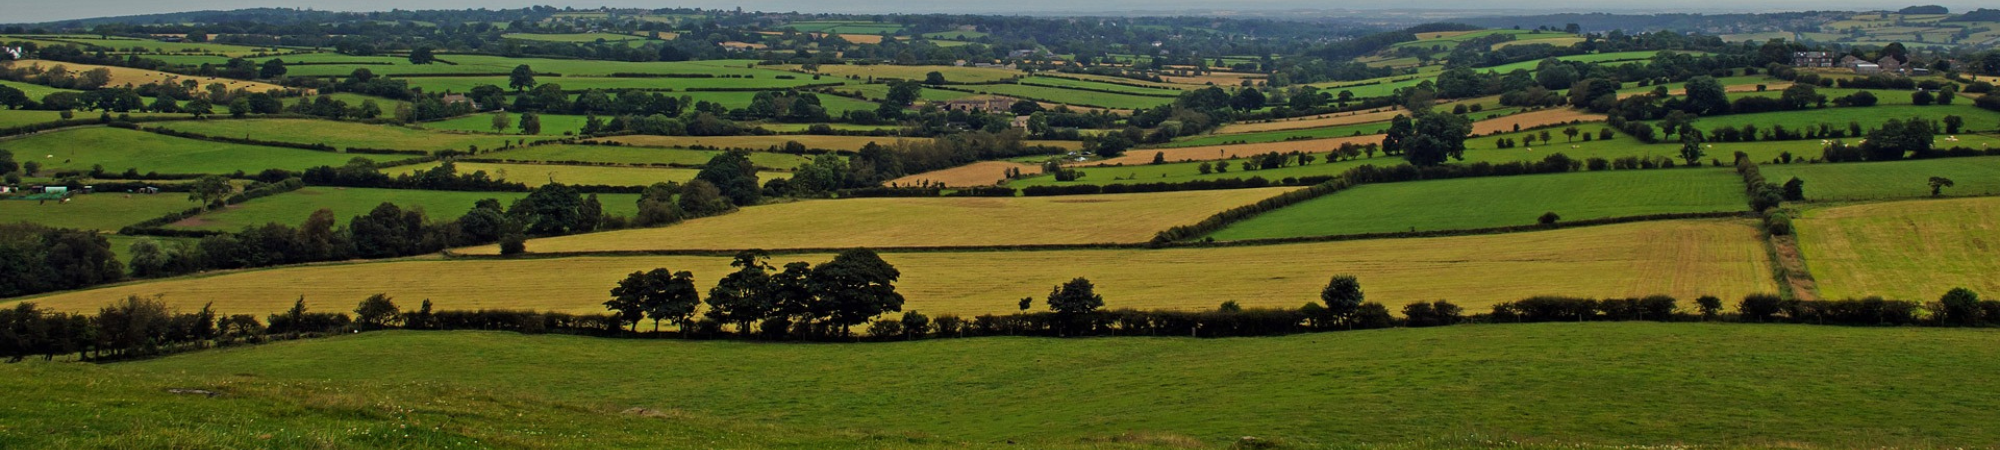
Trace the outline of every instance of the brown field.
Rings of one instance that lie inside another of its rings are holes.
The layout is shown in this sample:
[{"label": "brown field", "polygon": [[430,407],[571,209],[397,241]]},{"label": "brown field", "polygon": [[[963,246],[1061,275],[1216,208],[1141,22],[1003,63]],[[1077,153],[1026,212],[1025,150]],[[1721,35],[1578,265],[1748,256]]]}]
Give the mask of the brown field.
[{"label": "brown field", "polygon": [[[760,150],[781,146],[790,141],[797,141],[813,149],[857,151],[871,142],[886,146],[899,141],[928,141],[928,138],[804,135],[738,136],[713,136],[709,137],[630,135],[599,139],[599,141],[612,142],[635,146],[670,148],[687,148],[694,145],[701,145],[726,149],[741,148]],[[1082,143],[1078,141],[1053,141],[1032,140],[1024,142],[1030,145],[1044,145],[1072,149],[1082,149]]]},{"label": "brown field", "polygon": [[1130,150],[1120,157],[1075,164],[1083,166],[1122,165],[1142,165],[1152,163],[1155,153],[1164,153],[1166,160],[1171,162],[1231,159],[1276,152],[1284,153],[1295,151],[1322,153],[1338,148],[1343,143],[1367,144],[1371,143],[1380,144],[1386,135],[1377,134],[1323,139],[1193,147],[1158,149],[1138,149]]},{"label": "brown field", "polygon": [[[1748,221],[1701,220],[1639,223],[1498,235],[1295,244],[1197,249],[884,253],[883,257],[903,271],[897,290],[907,298],[905,309],[933,314],[1001,314],[1015,312],[1018,298],[1045,296],[1051,286],[1079,276],[1091,278],[1111,308],[1200,310],[1233,300],[1245,307],[1294,307],[1318,300],[1318,292],[1332,274],[1353,274],[1363,283],[1369,300],[1389,305],[1392,311],[1411,301],[1449,300],[1473,312],[1483,312],[1495,303],[1539,295],[1621,297],[1667,294],[1688,303],[1699,294],[1739,299],[1745,294],[1776,291],[1758,234]],[[368,294],[387,293],[407,308],[429,298],[441,309],[507,308],[599,313],[611,286],[628,273],[662,267],[693,272],[704,291],[730,269],[724,257],[585,257],[503,260],[421,260],[292,267],[122,285],[36,298],[34,302],[60,310],[89,312],[127,295],[158,295],[186,310],[211,302],[219,312],[263,315],[283,311],[302,295],[312,311],[347,311]],[[785,255],[773,260],[823,262],[829,255]]]},{"label": "brown field", "polygon": [[1366,123],[1388,121],[1397,115],[1406,113],[1400,108],[1391,107],[1377,110],[1338,113],[1251,123],[1234,123],[1220,127],[1212,134],[1229,134],[1315,128]]},{"label": "brown field", "polygon": [[1039,174],[1043,170],[1038,165],[1001,161],[985,161],[958,167],[905,176],[888,181],[890,186],[910,186],[925,182],[940,184],[949,187],[982,186],[996,185],[1008,178],[1006,174],[1009,169],[1017,169],[1026,174]]},{"label": "brown field", "polygon": [[184,80],[194,80],[204,89],[210,84],[221,83],[232,90],[241,89],[257,92],[284,90],[282,86],[264,83],[223,78],[191,76],[149,70],[121,67],[71,63],[56,61],[32,60],[22,60],[13,63],[15,67],[32,66],[40,66],[46,69],[56,66],[63,66],[72,73],[87,71],[102,68],[109,69],[111,73],[111,81],[108,86],[140,85],[158,82],[178,83]]},{"label": "brown field", "polygon": [[1480,136],[1513,131],[1515,124],[1523,129],[1567,123],[1574,121],[1595,122],[1607,120],[1606,116],[1568,108],[1561,108],[1521,113],[1475,122],[1473,132],[1474,136]]},{"label": "brown field", "polygon": [[[1197,222],[1217,212],[1274,196],[1292,188],[1046,197],[980,198],[867,198],[806,201],[751,207],[726,215],[693,220],[667,227],[618,231],[530,240],[526,249],[532,253],[556,253],[664,250],[719,250],[872,247],[933,247],[1121,243],[1145,242],[1163,229]],[[495,254],[498,249],[493,245],[464,250],[471,254]]]}]

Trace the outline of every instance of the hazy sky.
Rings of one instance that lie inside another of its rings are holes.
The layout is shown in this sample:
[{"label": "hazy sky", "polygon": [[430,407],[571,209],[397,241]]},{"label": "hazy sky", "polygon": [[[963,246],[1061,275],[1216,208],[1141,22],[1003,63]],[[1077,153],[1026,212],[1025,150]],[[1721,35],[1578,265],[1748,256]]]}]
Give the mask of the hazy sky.
[{"label": "hazy sky", "polygon": [[[1015,0],[1000,2],[988,0],[681,0],[660,1],[630,0],[318,0],[7,0],[0,7],[0,23],[41,22],[83,18],[205,10],[224,10],[258,7],[306,7],[324,10],[367,11],[398,9],[508,8],[535,5],[590,7],[666,7],[743,8],[747,10],[866,13],[920,13],[943,12],[992,13],[1140,11],[1163,11],[1201,9],[1490,9],[1500,5],[1487,0],[1437,0],[1413,1],[1353,0],[1236,0],[1224,3],[1207,0]],[[1968,10],[1981,2],[1947,2],[1899,3],[1857,0],[1602,0],[1592,1],[1528,0],[1505,3],[1510,8],[1570,12],[1593,11],[1631,11],[1722,12],[1827,9],[1848,10],[1896,9],[1911,4],[1943,4],[1957,11]]]}]

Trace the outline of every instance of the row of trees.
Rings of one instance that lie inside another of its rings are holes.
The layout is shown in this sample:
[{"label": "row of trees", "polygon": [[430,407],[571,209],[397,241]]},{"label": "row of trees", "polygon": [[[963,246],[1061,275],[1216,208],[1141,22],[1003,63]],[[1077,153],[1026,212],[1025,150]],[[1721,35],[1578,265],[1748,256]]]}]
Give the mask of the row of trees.
[{"label": "row of trees", "polygon": [[[904,299],[893,286],[902,273],[870,250],[854,249],[839,253],[830,261],[815,265],[804,262],[787,263],[781,270],[768,264],[768,254],[761,251],[739,252],[730,266],[737,268],[708,291],[706,319],[716,327],[726,323],[743,336],[759,335],[776,338],[788,336],[817,337],[843,337],[851,335],[851,328],[883,314],[901,311]],[[619,323],[637,324],[641,319],[652,319],[656,332],[661,321],[678,324],[684,335],[695,328],[694,316],[703,299],[690,272],[659,269],[632,273],[609,292],[613,299],[604,303]]]}]

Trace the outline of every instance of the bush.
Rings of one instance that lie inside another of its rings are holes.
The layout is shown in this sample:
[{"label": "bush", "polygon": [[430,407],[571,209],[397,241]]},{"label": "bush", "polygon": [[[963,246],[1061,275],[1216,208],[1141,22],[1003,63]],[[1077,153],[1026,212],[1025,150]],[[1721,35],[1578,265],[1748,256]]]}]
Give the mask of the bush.
[{"label": "bush", "polygon": [[1784,309],[1784,302],[1779,296],[1768,294],[1752,294],[1747,296],[1738,304],[1738,310],[1743,316],[1745,321],[1764,322],[1770,321]]},{"label": "bush", "polygon": [[1793,229],[1791,220],[1787,214],[1780,212],[1775,212],[1767,215],[1764,222],[1766,230],[1770,235],[1777,236],[1784,236],[1791,235]]}]

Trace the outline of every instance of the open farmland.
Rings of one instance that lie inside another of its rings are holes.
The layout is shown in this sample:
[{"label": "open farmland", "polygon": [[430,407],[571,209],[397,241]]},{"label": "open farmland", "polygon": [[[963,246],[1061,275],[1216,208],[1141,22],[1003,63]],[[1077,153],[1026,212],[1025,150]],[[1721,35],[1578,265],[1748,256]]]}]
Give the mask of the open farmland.
[{"label": "open farmland", "polygon": [[[840,80],[826,81],[813,81],[810,76],[783,74],[748,78],[633,78],[568,76],[562,77],[540,77],[536,80],[542,84],[559,85],[564,91],[631,89],[685,91],[689,89],[782,89],[822,83],[838,83]],[[484,85],[507,86],[510,79],[505,76],[436,76],[409,78],[411,86],[433,92],[469,92],[476,87]],[[777,76],[789,76],[795,78],[785,79]]]},{"label": "open farmland", "polygon": [[[524,137],[444,132],[388,125],[376,125],[348,122],[333,122],[304,119],[254,119],[250,120],[215,120],[166,122],[158,125],[172,130],[214,136],[307,144],[321,144],[339,148],[362,148],[429,151],[458,150],[463,151],[476,147],[483,150],[495,149],[511,143],[521,143]],[[394,155],[370,155],[371,159],[394,159]]]},{"label": "open farmland", "polygon": [[[483,199],[497,199],[504,207],[525,196],[524,192],[479,192],[320,187],[308,187],[295,191],[253,200],[170,224],[174,228],[221,231],[234,231],[244,227],[275,223],[297,226],[316,210],[331,209],[337,220],[345,223],[350,217],[366,214],[382,203],[392,203],[403,209],[422,209],[432,221],[454,220],[471,209],[476,202]],[[598,194],[607,215],[630,217],[636,213],[637,194]]]},{"label": "open farmland", "polygon": [[[1026,76],[1024,72],[1008,69],[946,66],[915,66],[882,64],[862,65],[820,65],[816,73],[838,78],[881,81],[892,79],[919,81],[925,80],[929,72],[940,72],[949,83],[991,83]],[[805,70],[799,66],[777,66],[787,70]]]},{"label": "open farmland", "polygon": [[[1499,235],[1186,249],[883,253],[883,257],[904,273],[896,288],[909,300],[904,307],[932,314],[1002,314],[1015,312],[1019,298],[1046,294],[1049,287],[1082,275],[1093,280],[1111,308],[1207,310],[1228,299],[1247,307],[1294,307],[1316,299],[1331,273],[1355,274],[1367,286],[1369,299],[1392,304],[1445,298],[1476,312],[1494,303],[1537,295],[1630,296],[1665,294],[1687,299],[1707,293],[1727,298],[1775,290],[1758,232],[1742,220],[1700,220],[1636,223]],[[90,310],[123,296],[163,294],[169,302],[194,307],[211,301],[223,313],[267,313],[286,309],[301,295],[313,309],[340,310],[373,293],[387,293],[401,299],[428,299],[452,309],[508,308],[601,313],[606,289],[631,271],[660,267],[692,271],[704,287],[731,270],[725,256],[543,257],[511,260],[419,260],[277,268],[115,286],[32,298],[38,304],[63,310]],[[773,260],[824,262],[832,255],[780,255]],[[529,241],[530,252],[547,246],[541,241]]]},{"label": "open farmland", "polygon": [[645,37],[625,34],[599,33],[536,34],[524,33],[509,33],[501,36],[506,39],[513,39],[535,41],[570,42],[595,42],[599,41],[614,42],[641,40],[647,40]]},{"label": "open farmland", "polygon": [[59,111],[15,110],[0,109],[0,128],[5,128],[57,121],[62,120]]},{"label": "open farmland", "polygon": [[1995,251],[1995,237],[2000,235],[2000,197],[1888,202],[1806,210],[1796,221],[1800,248],[1824,299],[1875,296],[1911,300],[1930,300],[1957,286],[1981,292],[2000,292],[2000,254]]},{"label": "open farmland", "polygon": [[[420,124],[424,128],[438,130],[473,133],[490,133],[510,135],[524,135],[520,127],[522,116],[518,114],[509,114],[506,129],[497,131],[493,129],[493,118],[497,113],[475,114],[458,118]],[[539,136],[559,136],[580,134],[588,117],[577,115],[539,114],[541,125]]]},{"label": "open farmland", "polygon": [[81,91],[57,88],[41,85],[22,82],[0,80],[0,86],[2,86],[19,90],[30,100],[40,101],[49,94],[65,92],[76,93],[81,93]]},{"label": "open farmland", "polygon": [[[655,136],[636,135],[604,138],[598,140],[636,146],[674,148],[687,148],[698,145],[713,148],[763,150],[782,146],[788,142],[798,142],[810,149],[857,151],[871,143],[886,146],[899,141],[927,141],[927,138],[855,136],[805,135],[730,136]],[[1024,145],[1040,145],[1071,149],[1082,149],[1079,141],[1049,141],[1027,140]]]},{"label": "open farmland", "polygon": [[1237,122],[1217,128],[1215,134],[1235,134],[1300,129],[1307,129],[1378,122],[1386,122],[1398,115],[1408,115],[1401,108],[1391,107],[1379,110],[1337,113],[1306,117],[1258,122]]},{"label": "open farmland", "polygon": [[82,64],[56,61],[24,60],[12,62],[14,67],[40,67],[46,70],[61,65],[73,74],[103,68],[111,73],[109,86],[140,85],[151,83],[179,83],[185,80],[193,80],[204,88],[212,84],[222,84],[232,90],[241,89],[258,92],[283,90],[283,87],[272,84],[213,77],[190,76],[164,72],[123,67]]},{"label": "open farmland", "polygon": [[[572,162],[643,165],[648,164],[668,164],[684,166],[700,166],[724,151],[595,145],[567,145],[557,144],[521,148],[477,155],[480,160],[559,162]],[[750,160],[759,167],[782,169],[791,169],[811,160],[809,156],[772,152],[750,152]]]},{"label": "open farmland", "polygon": [[[1254,189],[1111,195],[999,198],[867,198],[830,201],[807,201],[751,207],[730,214],[693,220],[667,227],[530,240],[527,250],[537,253],[608,252],[656,250],[714,250],[873,247],[930,247],[1126,243],[1146,242],[1159,230],[1200,220],[1216,212],[1280,194],[1289,188]],[[797,219],[811,217],[842,217],[836,222]],[[472,253],[496,253],[498,248],[481,248]]]},{"label": "open farmland", "polygon": [[72,197],[68,202],[16,200],[0,200],[0,223],[32,222],[52,227],[112,231],[169,213],[183,211],[198,206],[197,202],[189,201],[185,193],[165,193],[150,195],[106,192]]},{"label": "open farmland", "polygon": [[[1388,130],[1395,114],[1390,114],[1386,120],[1303,129],[1285,129],[1235,134],[1210,134],[1172,142],[1168,147],[1187,147],[1245,143],[1257,143],[1299,141],[1328,138],[1345,138],[1357,136],[1382,134]],[[1475,122],[1475,132],[1491,132],[1510,129],[1517,123],[1526,128],[1556,123],[1565,123],[1572,120],[1602,120],[1602,116],[1580,114],[1572,110],[1548,110],[1524,113],[1514,107],[1469,113],[1464,116]]]},{"label": "open farmland", "polygon": [[1018,80],[1019,84],[1028,85],[1104,91],[1136,95],[1164,97],[1177,97],[1182,93],[1178,90],[1149,87],[1137,87],[1124,84],[1081,80],[1061,77],[1035,76]]},{"label": "open farmland", "polygon": [[1875,129],[1888,120],[1905,120],[1916,118],[1939,122],[1946,116],[1955,115],[1965,119],[1965,128],[1960,132],[1993,131],[2000,125],[2000,113],[1977,108],[1966,102],[1958,102],[1952,105],[1913,106],[1837,107],[1797,111],[1716,116],[1698,118],[1694,123],[1697,128],[1708,130],[1726,126],[1740,128],[1746,124],[1767,130],[1776,125],[1781,125],[1790,130],[1797,131],[1822,125],[1844,130],[1852,123],[1857,123],[1866,129]]},{"label": "open farmland", "polygon": [[1761,172],[1772,182],[1783,183],[1795,177],[1805,182],[1804,193],[1809,201],[1836,201],[1902,199],[1926,197],[1930,195],[1929,177],[1940,176],[1954,180],[1954,186],[1942,190],[1946,196],[1987,196],[2000,195],[2000,157],[1978,157],[1974,158],[1952,158],[1883,162],[1824,164],[1768,164],[1761,166]]},{"label": "open farmland", "polygon": [[1391,183],[1363,185],[1246,219],[1212,235],[1216,240],[1230,240],[1471,229],[1535,225],[1542,214],[1553,211],[1566,221],[1659,214],[1744,211],[1748,209],[1739,178],[1732,171],[1716,169],[1676,169],[1663,172],[1633,171],[1593,172]]},{"label": "open farmland", "polygon": [[99,164],[109,172],[116,173],[132,168],[140,173],[185,174],[252,172],[275,168],[299,171],[315,166],[344,164],[355,155],[280,147],[269,147],[213,142],[167,136],[148,132],[105,127],[88,127],[26,136],[0,142],[0,147],[13,151],[21,161],[41,161],[44,170],[63,171],[67,170],[88,171]]},{"label": "open farmland", "polygon": [[1128,109],[1149,108],[1174,102],[1174,98],[1111,93],[1018,84],[994,84],[986,85],[952,86],[951,89],[961,90],[981,94],[1000,95],[1043,102],[1092,107],[1116,109]]},{"label": "open farmland", "polygon": [[[575,185],[631,186],[647,186],[657,183],[670,182],[683,183],[692,179],[700,170],[691,168],[579,165],[458,162],[455,168],[462,174],[484,171],[491,178],[506,181],[519,182],[534,187],[555,183]],[[442,163],[428,163],[382,169],[385,174],[397,175],[431,169]],[[790,174],[783,172],[759,172],[760,179],[786,178]]]},{"label": "open farmland", "polygon": [[1001,161],[987,161],[957,167],[909,175],[891,180],[887,184],[891,186],[940,185],[951,187],[979,186],[996,185],[1007,179],[1009,171],[1018,171],[1025,174],[1036,174],[1042,171],[1041,166]]}]

